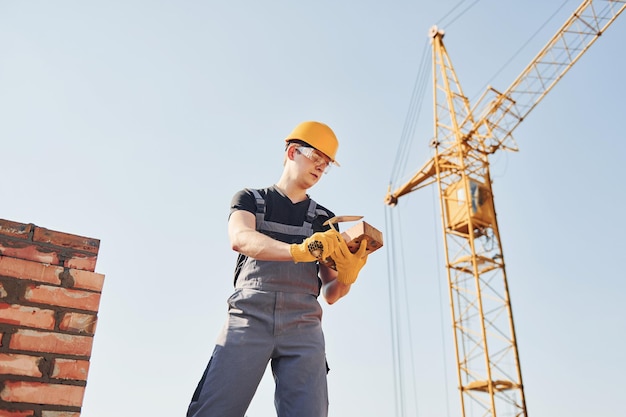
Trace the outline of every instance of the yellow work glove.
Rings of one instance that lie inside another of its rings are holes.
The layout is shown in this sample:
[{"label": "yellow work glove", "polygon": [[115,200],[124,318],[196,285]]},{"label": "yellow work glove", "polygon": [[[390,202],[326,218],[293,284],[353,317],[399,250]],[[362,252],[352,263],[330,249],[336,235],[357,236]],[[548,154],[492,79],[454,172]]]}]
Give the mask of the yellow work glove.
[{"label": "yellow work glove", "polygon": [[338,248],[332,255],[334,261],[338,272],[337,280],[341,283],[347,285],[353,284],[356,280],[361,269],[366,263],[368,255],[366,252],[367,248],[367,241],[363,240],[360,245],[359,249],[355,253],[351,253],[345,241],[342,238]]},{"label": "yellow work glove", "polygon": [[299,244],[292,244],[290,247],[290,252],[294,262],[313,262],[325,259],[333,254],[338,246],[340,241],[344,240],[337,231],[332,228],[324,232],[317,232]]}]

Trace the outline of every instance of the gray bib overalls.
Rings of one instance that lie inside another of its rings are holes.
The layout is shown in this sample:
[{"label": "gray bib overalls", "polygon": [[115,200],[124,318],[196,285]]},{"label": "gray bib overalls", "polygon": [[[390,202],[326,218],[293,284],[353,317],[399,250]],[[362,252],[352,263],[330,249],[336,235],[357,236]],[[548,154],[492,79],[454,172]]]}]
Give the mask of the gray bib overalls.
[{"label": "gray bib overalls", "polygon": [[[190,404],[187,417],[243,417],[270,361],[275,383],[275,404],[278,417],[326,417],[328,413],[328,398],[326,376],[325,342],[321,326],[322,310],[317,300],[319,293],[319,281],[316,263],[306,263],[259,261],[247,257],[236,280],[235,291],[228,300],[228,319],[217,340],[214,352]],[[301,226],[291,226],[264,220],[265,202],[257,190],[252,190],[257,202],[256,229],[261,232],[275,232],[302,237],[300,241],[313,234],[312,221],[316,214],[317,204],[311,200],[306,219]]]}]

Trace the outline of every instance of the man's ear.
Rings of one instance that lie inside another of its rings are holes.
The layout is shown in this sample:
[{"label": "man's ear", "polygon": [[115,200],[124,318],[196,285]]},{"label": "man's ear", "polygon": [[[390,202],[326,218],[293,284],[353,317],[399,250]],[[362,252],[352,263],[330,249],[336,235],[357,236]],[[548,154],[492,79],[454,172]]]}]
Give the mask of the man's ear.
[{"label": "man's ear", "polygon": [[287,158],[291,160],[294,160],[297,147],[297,145],[295,144],[290,144],[287,149]]}]

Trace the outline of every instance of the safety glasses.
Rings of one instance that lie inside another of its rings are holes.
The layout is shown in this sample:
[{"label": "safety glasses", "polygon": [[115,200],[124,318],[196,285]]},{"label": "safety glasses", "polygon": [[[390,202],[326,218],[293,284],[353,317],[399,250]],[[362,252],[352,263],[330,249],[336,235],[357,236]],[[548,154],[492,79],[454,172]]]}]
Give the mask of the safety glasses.
[{"label": "safety glasses", "polygon": [[330,169],[331,165],[331,161],[327,157],[317,150],[310,147],[300,146],[296,148],[297,153],[298,152],[313,162],[316,167],[320,165],[323,169],[324,173],[328,173]]}]

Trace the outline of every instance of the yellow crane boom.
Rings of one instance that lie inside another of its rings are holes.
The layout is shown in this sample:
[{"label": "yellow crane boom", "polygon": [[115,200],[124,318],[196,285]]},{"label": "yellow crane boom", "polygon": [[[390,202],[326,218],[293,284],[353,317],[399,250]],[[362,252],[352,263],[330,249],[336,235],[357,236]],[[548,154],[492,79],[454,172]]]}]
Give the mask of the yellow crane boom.
[{"label": "yellow crane boom", "polygon": [[[492,153],[499,149],[518,150],[512,135],[513,131],[577,61],[606,30],[626,7],[625,0],[585,0],[576,10],[531,62],[504,92],[500,93],[492,87],[488,87],[474,107],[483,109],[476,122],[469,118],[458,122],[459,129],[467,136],[479,135],[482,139],[485,152]],[[395,205],[399,197],[434,182],[434,159],[431,159],[407,182],[386,196],[386,204]],[[435,37],[437,28],[431,28],[430,37]],[[473,111],[468,111],[468,116],[472,115]]]},{"label": "yellow crane boom", "polygon": [[435,182],[439,190],[441,217],[443,230],[449,295],[453,325],[458,382],[463,416],[471,410],[473,415],[491,416],[506,415],[528,417],[504,260],[493,197],[492,182],[489,171],[489,156],[499,149],[518,150],[511,133],[527,115],[626,8],[626,0],[585,0],[512,84],[502,94],[490,86],[473,108],[463,92],[443,42],[444,32],[435,27],[431,28],[429,35],[432,41],[434,117],[435,134],[432,144],[435,154],[408,182],[386,195],[385,202],[393,207],[401,196]]}]

